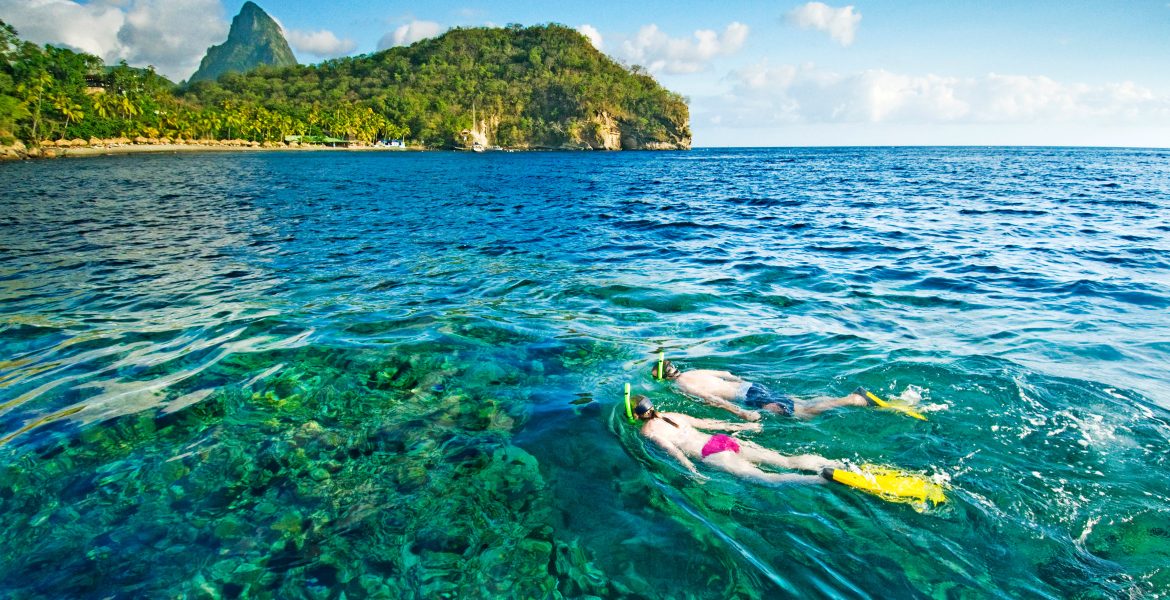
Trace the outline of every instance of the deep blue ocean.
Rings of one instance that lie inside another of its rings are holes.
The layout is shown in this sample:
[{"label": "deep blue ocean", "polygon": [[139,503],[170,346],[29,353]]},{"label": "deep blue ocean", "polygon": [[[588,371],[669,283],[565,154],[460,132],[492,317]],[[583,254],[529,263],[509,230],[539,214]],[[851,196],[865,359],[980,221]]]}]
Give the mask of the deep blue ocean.
[{"label": "deep blue ocean", "polygon": [[[1170,584],[1170,150],[994,148],[844,148],[840,149],[704,149],[673,153],[487,153],[293,152],[118,156],[0,164],[0,596],[8,598],[209,597],[288,598],[589,597],[708,598],[1158,598]],[[801,399],[844,395],[859,385],[922,411],[926,422],[871,408],[842,408],[807,422],[770,416],[749,439],[779,451],[897,467],[945,484],[949,501],[933,508],[892,502],[839,485],[763,487],[708,469],[709,482],[694,479],[618,414],[625,382],[667,410],[734,420],[650,378],[659,350],[685,369],[723,369]]]}]

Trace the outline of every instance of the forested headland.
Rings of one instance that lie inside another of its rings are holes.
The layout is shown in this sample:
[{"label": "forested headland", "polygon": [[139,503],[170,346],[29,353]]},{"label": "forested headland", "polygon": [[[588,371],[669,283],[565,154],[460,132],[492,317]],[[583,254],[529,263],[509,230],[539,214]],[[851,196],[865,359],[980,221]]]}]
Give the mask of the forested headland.
[{"label": "forested headland", "polygon": [[280,145],[291,136],[327,137],[361,143],[393,138],[424,148],[466,147],[473,142],[510,148],[670,149],[690,147],[689,114],[685,99],[663,88],[641,68],[620,65],[596,50],[580,32],[558,24],[524,27],[454,29],[438,37],[372,54],[327,61],[316,65],[260,68],[244,74],[230,73],[216,81],[177,86],[152,70],[119,65],[108,66],[95,56],[23,41],[11,26],[0,24],[0,145],[19,141],[32,147],[53,142],[195,140],[242,140],[253,144]]}]

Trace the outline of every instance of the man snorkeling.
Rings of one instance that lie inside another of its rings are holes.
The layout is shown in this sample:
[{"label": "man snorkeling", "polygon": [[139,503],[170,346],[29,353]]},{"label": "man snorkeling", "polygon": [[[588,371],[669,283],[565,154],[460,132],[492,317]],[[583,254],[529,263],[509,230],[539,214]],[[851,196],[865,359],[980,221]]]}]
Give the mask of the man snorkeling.
[{"label": "man snorkeling", "polygon": [[[790,396],[773,392],[759,384],[748,382],[726,371],[704,370],[682,371],[669,361],[661,359],[652,366],[652,374],[655,378],[673,381],[682,393],[699,399],[712,406],[726,410],[746,420],[757,421],[760,417],[759,409],[781,415],[802,418],[809,418],[831,409],[847,406],[867,406],[871,403],[864,388],[859,388],[845,397],[823,399],[811,404],[797,405]],[[746,410],[733,402],[742,402],[753,410]]]},{"label": "man snorkeling", "polygon": [[639,432],[661,447],[693,474],[702,479],[707,479],[695,467],[692,458],[745,479],[769,485],[797,483],[818,484],[827,482],[823,475],[810,475],[764,471],[758,465],[764,465],[797,470],[820,472],[825,469],[845,469],[845,464],[812,454],[787,456],[745,440],[740,440],[721,433],[712,435],[704,433],[699,429],[719,431],[760,431],[760,423],[733,423],[709,419],[699,419],[680,413],[659,413],[647,397],[639,395],[633,398],[636,402],[633,412],[643,424]]}]

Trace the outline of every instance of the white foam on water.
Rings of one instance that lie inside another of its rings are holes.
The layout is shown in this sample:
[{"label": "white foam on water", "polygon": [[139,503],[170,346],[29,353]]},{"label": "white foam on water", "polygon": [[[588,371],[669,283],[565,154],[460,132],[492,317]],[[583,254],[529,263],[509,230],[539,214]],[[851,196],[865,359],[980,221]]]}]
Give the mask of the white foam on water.
[{"label": "white foam on water", "polygon": [[891,399],[910,405],[919,412],[924,413],[928,413],[949,410],[950,405],[940,402],[923,404],[925,398],[928,402],[930,398],[930,389],[911,384],[899,394],[895,396],[891,396]]},{"label": "white foam on water", "polygon": [[1093,527],[1099,522],[1101,517],[1092,517],[1087,520],[1082,532],[1076,541],[1079,545],[1083,545],[1087,537],[1092,531]]},{"label": "white foam on water", "polygon": [[1061,427],[1048,433],[1049,438],[1071,429],[1076,431],[1080,436],[1076,443],[1084,447],[1107,448],[1115,447],[1120,440],[1117,431],[1117,426],[1107,422],[1104,416],[1092,413],[1083,415],[1078,415],[1069,410],[1060,410],[1053,416],[1065,422]]},{"label": "white foam on water", "polygon": [[909,403],[915,404],[919,403],[923,397],[923,392],[929,393],[929,391],[921,387],[911,384],[896,398]]},{"label": "white foam on water", "polygon": [[957,478],[969,472],[973,471],[972,467],[966,465],[966,461],[971,458],[980,453],[981,449],[977,449],[960,458],[957,462],[953,477]]}]

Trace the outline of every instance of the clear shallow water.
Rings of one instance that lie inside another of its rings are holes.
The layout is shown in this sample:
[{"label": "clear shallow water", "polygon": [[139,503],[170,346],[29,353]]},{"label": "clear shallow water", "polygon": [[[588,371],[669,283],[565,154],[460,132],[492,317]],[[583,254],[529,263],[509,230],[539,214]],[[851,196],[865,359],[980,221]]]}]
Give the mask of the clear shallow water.
[{"label": "clear shallow water", "polygon": [[[852,597],[1156,597],[1170,587],[1170,383],[1164,373],[1170,354],[1170,152],[1144,150],[982,149],[844,149],[836,150],[702,150],[686,153],[552,154],[273,154],[119,157],[0,166],[0,397],[0,595],[20,597],[201,594],[261,597],[461,596]],[[952,502],[925,513],[836,487],[764,489],[721,476],[698,485],[613,416],[625,381],[669,408],[722,418],[650,381],[647,368],[659,347],[687,368],[723,368],[799,396],[837,395],[861,385],[919,403],[928,423],[868,409],[841,410],[805,424],[772,419],[754,440],[782,451],[896,465],[950,481]]]}]

